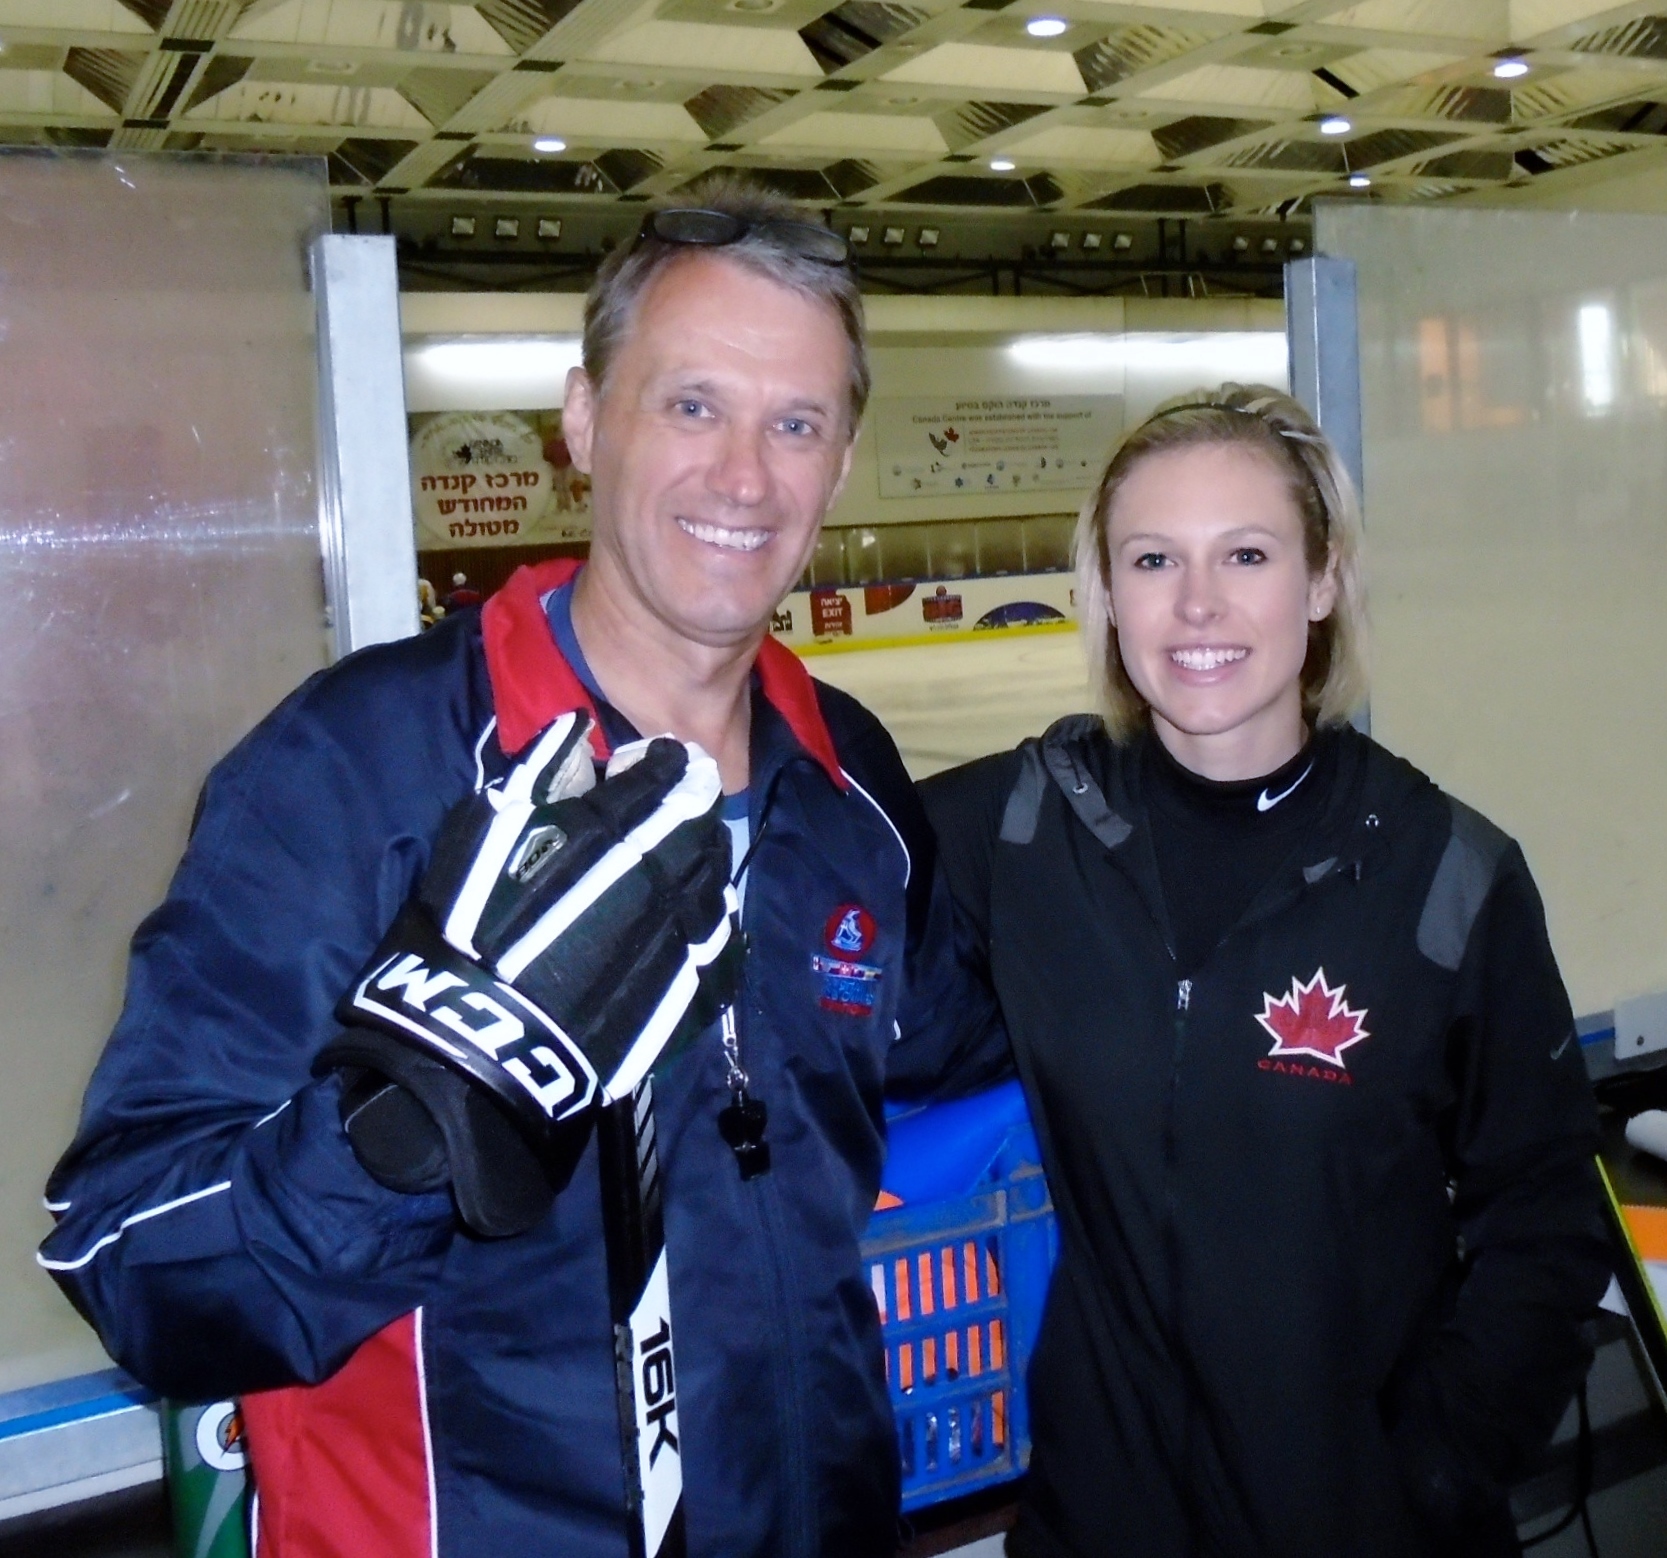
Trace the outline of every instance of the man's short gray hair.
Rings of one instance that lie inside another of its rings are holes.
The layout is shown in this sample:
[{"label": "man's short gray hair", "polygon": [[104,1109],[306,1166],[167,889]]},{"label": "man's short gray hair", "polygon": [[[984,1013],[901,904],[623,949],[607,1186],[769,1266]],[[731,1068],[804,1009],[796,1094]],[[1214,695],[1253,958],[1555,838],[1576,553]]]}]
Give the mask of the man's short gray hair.
[{"label": "man's short gray hair", "polygon": [[[818,223],[815,215],[757,184],[730,174],[715,174],[695,182],[665,207],[712,210],[732,216],[752,227],[739,241],[706,250],[794,291],[827,304],[836,312],[850,348],[847,388],[848,427],[853,436],[862,417],[871,383],[863,305],[852,267],[807,258],[758,224],[771,222]],[[583,367],[598,392],[630,328],[639,299],[655,275],[673,261],[702,251],[702,246],[668,242],[649,233],[615,250],[602,264],[586,300],[583,341]]]}]

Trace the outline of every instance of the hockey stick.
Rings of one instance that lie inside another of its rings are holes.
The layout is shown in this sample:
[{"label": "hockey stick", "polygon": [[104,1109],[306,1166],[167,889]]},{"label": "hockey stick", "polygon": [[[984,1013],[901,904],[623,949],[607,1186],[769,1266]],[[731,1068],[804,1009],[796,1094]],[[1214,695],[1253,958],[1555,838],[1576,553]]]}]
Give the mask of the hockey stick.
[{"label": "hockey stick", "polygon": [[686,1548],[675,1368],[662,1210],[662,1187],[655,1128],[652,1076],[645,1076],[632,1093],[602,1108],[597,1133],[623,1461],[632,1558],[683,1558]]}]

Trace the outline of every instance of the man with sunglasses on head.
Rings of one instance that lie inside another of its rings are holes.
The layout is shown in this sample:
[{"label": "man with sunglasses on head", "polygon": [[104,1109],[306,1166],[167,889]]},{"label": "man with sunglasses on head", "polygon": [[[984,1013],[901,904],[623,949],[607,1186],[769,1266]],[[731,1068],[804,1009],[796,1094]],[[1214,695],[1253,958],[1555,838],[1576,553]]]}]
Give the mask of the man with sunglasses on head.
[{"label": "man with sunglasses on head", "polygon": [[[846,476],[869,381],[860,299],[843,239],[782,199],[720,181],[649,218],[604,264],[586,305],[583,365],[568,378],[563,436],[594,486],[590,559],[523,568],[481,609],[454,613],[418,640],[366,650],[302,687],[217,768],[171,895],[136,936],[127,1006],[89,1091],[80,1132],[48,1190],[60,1220],[41,1256],[124,1367],[179,1398],[241,1397],[257,1489],[262,1558],[392,1558],[521,1552],[611,1558],[645,1548],[621,1426],[597,1141],[575,1104],[542,1135],[505,1104],[526,1026],[547,1023],[525,1065],[547,1067],[570,1038],[585,1070],[635,991],[600,988],[592,976],[677,923],[656,1013],[727,958],[730,982],[652,1069],[652,1130],[637,1141],[661,1206],[676,1350],[637,1377],[642,1446],[680,1457],[687,1552],[716,1558],[874,1558],[895,1548],[899,1469],[876,1311],[857,1243],[879,1189],[883,1088],[978,1076],[1004,1046],[990,1010],[960,974],[932,839],[892,742],[873,718],[768,637],[771,613],[802,573]],[[528,923],[531,885],[588,828],[610,845],[598,866],[506,952],[501,926]],[[452,1065],[435,1014],[486,1053]],[[625,849],[634,896],[593,884]],[[701,874],[707,821],[725,852],[718,880]],[[635,769],[602,760],[665,732]],[[723,935],[723,877],[740,900],[737,934]],[[710,788],[661,828],[699,768]]]}]

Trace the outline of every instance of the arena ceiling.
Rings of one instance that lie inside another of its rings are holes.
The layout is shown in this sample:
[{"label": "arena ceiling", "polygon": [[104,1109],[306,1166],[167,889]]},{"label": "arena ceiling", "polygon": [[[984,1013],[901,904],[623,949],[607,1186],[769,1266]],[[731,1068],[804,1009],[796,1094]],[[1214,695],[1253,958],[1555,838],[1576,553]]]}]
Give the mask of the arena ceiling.
[{"label": "arena ceiling", "polygon": [[[920,220],[1050,218],[1074,239],[1090,221],[1188,218],[1255,224],[1300,215],[1315,196],[1430,202],[1529,186],[1564,192],[1667,147],[1667,5],[1571,0],[1179,0],[1147,5],[1075,0],[484,0],[0,0],[0,140],[53,146],[309,153],[326,156],[338,208],[359,224],[485,239],[517,216],[516,240],[536,241],[539,214],[580,228],[720,168],[749,169],[882,244],[889,214],[915,243]],[[1033,37],[1027,25],[1046,16],[1064,27]],[[1495,73],[1506,58],[1527,67],[1512,80]],[[453,229],[472,212],[485,230]]]}]

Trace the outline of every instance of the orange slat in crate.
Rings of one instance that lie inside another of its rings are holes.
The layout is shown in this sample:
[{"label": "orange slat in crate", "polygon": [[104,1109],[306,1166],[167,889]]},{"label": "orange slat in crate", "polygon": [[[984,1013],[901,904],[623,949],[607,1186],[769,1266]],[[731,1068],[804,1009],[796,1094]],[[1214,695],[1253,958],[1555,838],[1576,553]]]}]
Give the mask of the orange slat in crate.
[{"label": "orange slat in crate", "polygon": [[1667,1207],[1626,1204],[1621,1209],[1639,1256],[1642,1260],[1667,1261]]}]

